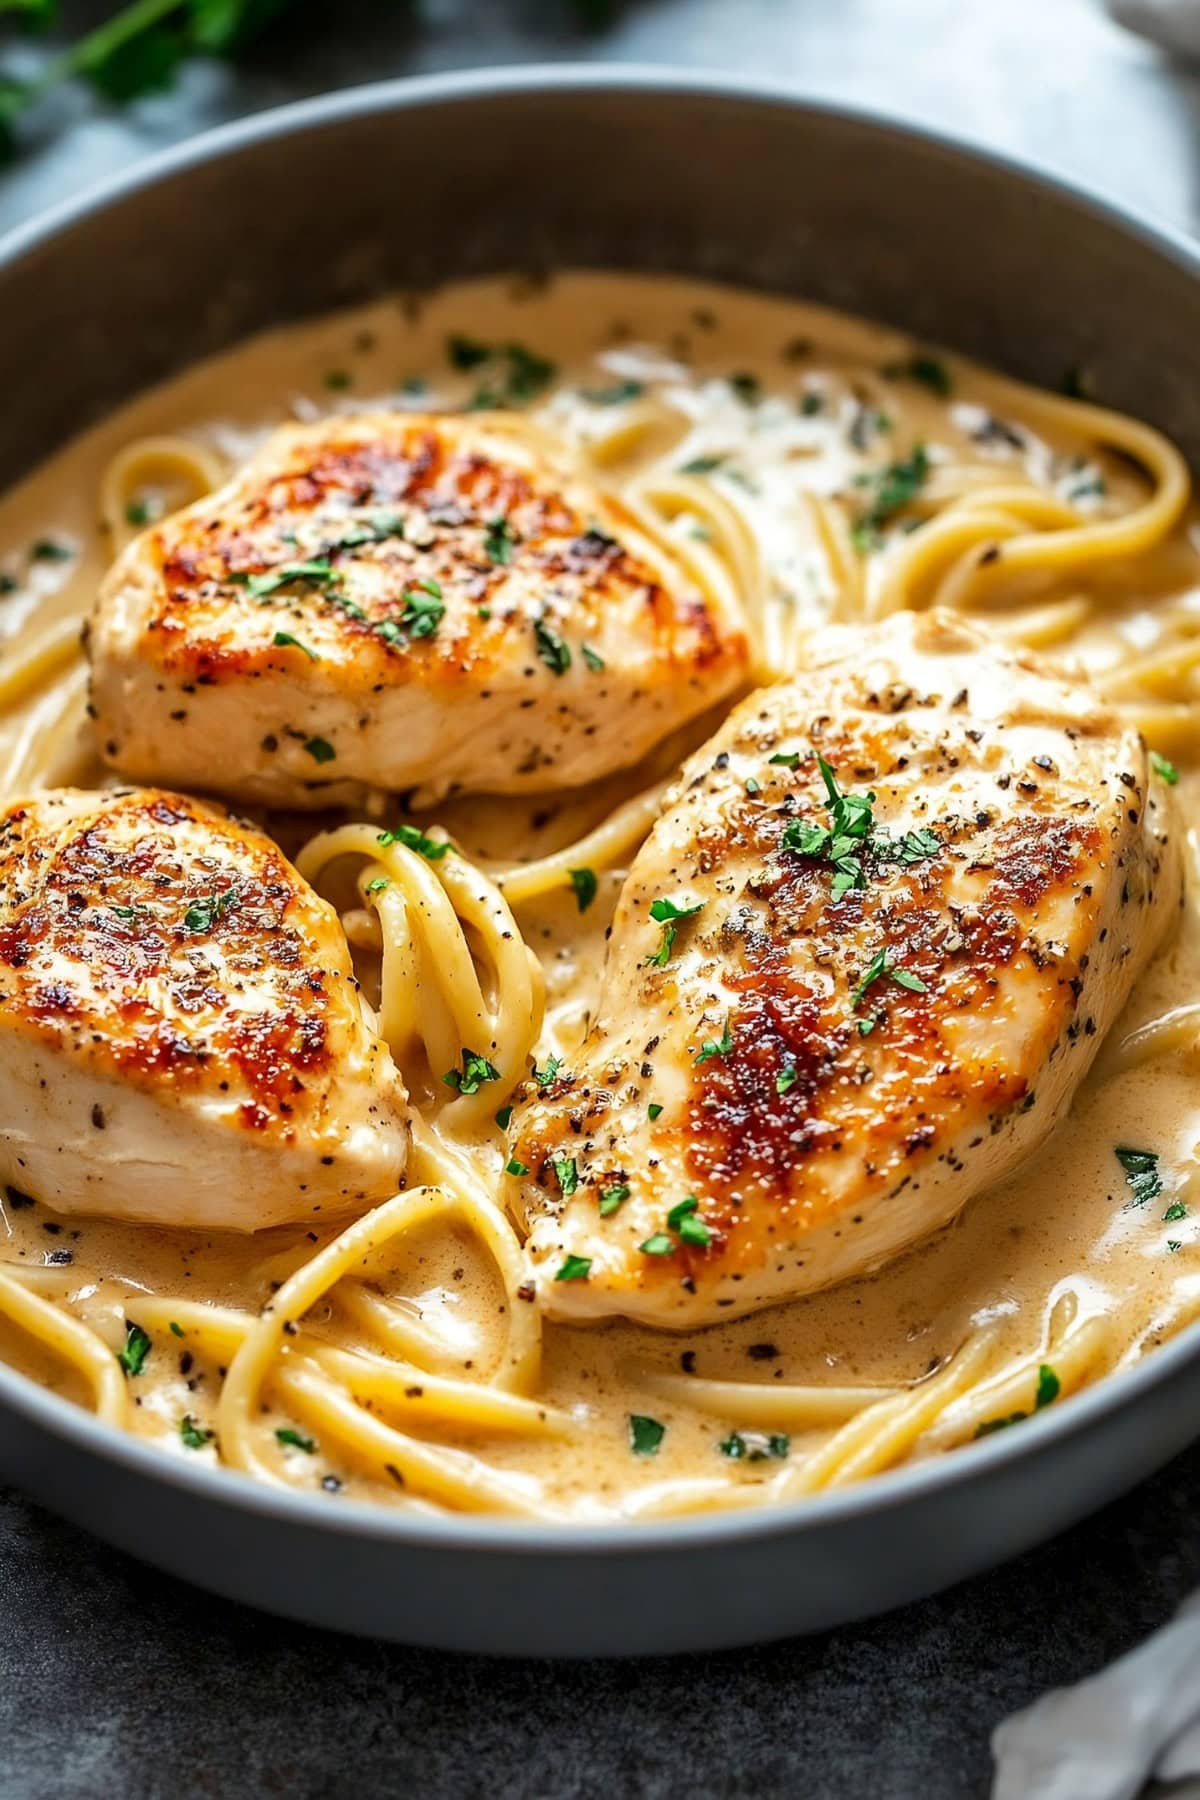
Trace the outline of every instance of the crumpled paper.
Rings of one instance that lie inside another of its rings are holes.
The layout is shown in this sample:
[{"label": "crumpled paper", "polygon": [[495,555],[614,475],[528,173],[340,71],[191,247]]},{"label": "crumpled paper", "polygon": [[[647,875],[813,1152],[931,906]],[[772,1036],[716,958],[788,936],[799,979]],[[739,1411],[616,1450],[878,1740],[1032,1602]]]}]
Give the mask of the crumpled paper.
[{"label": "crumpled paper", "polygon": [[1119,24],[1154,41],[1173,54],[1190,59],[1200,59],[1200,0],[1107,0],[1108,12]]},{"label": "crumpled paper", "polygon": [[1200,1775],[1200,1595],[1189,1597],[1172,1621],[1131,1652],[1076,1686],[1054,1690],[999,1725],[991,1737],[996,1770],[991,1800],[1135,1800],[1150,1779],[1173,1782]]}]

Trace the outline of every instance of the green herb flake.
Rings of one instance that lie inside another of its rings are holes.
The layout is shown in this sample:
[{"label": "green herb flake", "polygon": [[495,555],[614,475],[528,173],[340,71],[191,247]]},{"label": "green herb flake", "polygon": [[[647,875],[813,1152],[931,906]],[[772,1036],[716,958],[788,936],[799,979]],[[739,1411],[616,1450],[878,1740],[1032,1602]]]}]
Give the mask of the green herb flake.
[{"label": "green herb flake", "polygon": [[545,1090],[554,1082],[562,1065],[560,1057],[550,1055],[544,1068],[539,1068],[535,1062],[532,1068],[532,1076],[539,1089]]},{"label": "green herb flake", "polygon": [[186,929],[195,932],[205,932],[235,909],[241,903],[236,890],[230,889],[220,894],[214,893],[204,897],[191,904],[185,913],[183,922]]},{"label": "green herb flake", "polygon": [[1151,750],[1149,758],[1152,771],[1160,778],[1170,786],[1175,786],[1179,779],[1179,771],[1173,763],[1156,751]]},{"label": "green herb flake", "polygon": [[512,560],[512,552],[517,540],[508,519],[501,515],[490,520],[487,526],[483,548],[492,565],[509,566]]},{"label": "green herb flake", "polygon": [[534,621],[534,632],[537,654],[556,676],[563,676],[571,666],[572,657],[570,649],[563,638],[542,617]]},{"label": "green herb flake", "polygon": [[720,1454],[731,1460],[745,1460],[751,1462],[759,1462],[769,1459],[785,1459],[790,1453],[790,1438],[786,1433],[768,1434],[736,1431],[717,1443],[717,1448]]},{"label": "green herb flake", "polygon": [[644,1456],[656,1455],[665,1435],[666,1426],[650,1416],[635,1414],[629,1414],[629,1433],[631,1449],[635,1455]]},{"label": "green herb flake", "polygon": [[182,1339],[186,1334],[185,1329],[176,1321],[172,1320],[169,1324],[169,1328],[172,1334]]},{"label": "green herb flake", "polygon": [[1055,1371],[1050,1365],[1043,1363],[1039,1365],[1035,1399],[1035,1410],[1040,1410],[1049,1405],[1058,1397],[1061,1391],[1061,1383]]},{"label": "green herb flake", "polygon": [[404,591],[403,608],[398,621],[399,629],[411,639],[422,639],[434,636],[443,619],[446,609],[439,584],[431,582],[421,582],[416,589]]},{"label": "green herb flake", "polygon": [[36,561],[63,561],[70,560],[74,553],[70,546],[52,538],[43,538],[35,541],[30,552],[32,559]]},{"label": "green herb flake", "polygon": [[300,651],[310,660],[315,661],[320,660],[317,653],[290,633],[280,630],[275,632],[272,642],[275,647],[291,647]]},{"label": "green herb flake", "polygon": [[603,672],[606,666],[605,662],[602,656],[586,643],[582,643],[580,647],[582,657],[586,667],[593,673]]},{"label": "green herb flake", "polygon": [[700,901],[690,905],[682,905],[667,898],[660,898],[651,903],[650,916],[653,921],[662,925],[663,929],[658,949],[646,959],[647,966],[665,967],[670,959],[675,941],[678,922],[694,916],[702,909],[704,902]]},{"label": "green herb flake", "polygon": [[130,500],[125,507],[124,514],[127,523],[136,528],[144,527],[161,517],[164,509],[161,497],[154,495],[142,495]]},{"label": "green herb flake", "polygon": [[580,868],[568,870],[570,880],[576,899],[578,911],[582,914],[588,909],[595,899],[598,886],[597,877],[594,871],[589,868]]},{"label": "green herb flake", "polygon": [[796,1084],[799,1078],[798,1070],[793,1063],[787,1063],[776,1076],[775,1085],[776,1092],[781,1096],[787,1094]]},{"label": "green herb flake", "polygon": [[507,1130],[511,1122],[514,1110],[512,1105],[507,1105],[497,1111],[494,1117],[496,1125],[503,1131]]},{"label": "green herb flake", "polygon": [[630,1195],[631,1189],[627,1184],[617,1184],[603,1190],[600,1195],[598,1206],[600,1216],[608,1217],[615,1213]]},{"label": "green herb flake", "polygon": [[1173,1223],[1188,1217],[1188,1209],[1186,1204],[1177,1201],[1170,1205],[1163,1215],[1163,1222]]},{"label": "green herb flake", "polygon": [[572,1254],[568,1254],[554,1276],[555,1281],[564,1281],[587,1280],[592,1264],[592,1258]]},{"label": "green herb flake", "polygon": [[745,780],[744,786],[745,792],[752,797],[761,791],[760,783],[754,777],[750,777]]},{"label": "green herb flake", "polygon": [[325,764],[336,759],[336,752],[333,746],[326,740],[320,737],[312,737],[304,743],[303,748],[317,764]]},{"label": "green herb flake", "polygon": [[779,752],[772,755],[769,759],[769,764],[784,766],[791,770],[795,770],[801,760],[801,754],[797,752],[787,753]]},{"label": "green herb flake", "polygon": [[869,488],[873,491],[869,504],[857,515],[853,526],[856,546],[862,548],[861,539],[874,539],[879,530],[912,505],[927,480],[932,466],[925,447],[919,443],[908,458],[899,460],[858,478],[858,485]]},{"label": "green herb flake", "polygon": [[353,383],[353,378],[350,372],[344,369],[333,369],[326,372],[323,378],[323,383],[326,388],[332,391],[343,391],[349,389]]},{"label": "green herb flake", "polygon": [[371,879],[366,885],[366,892],[369,894],[381,892],[391,885],[389,876],[378,876]]},{"label": "green herb flake", "polygon": [[722,1035],[720,1039],[703,1041],[700,1051],[696,1053],[694,1060],[697,1066],[713,1058],[727,1056],[733,1047],[733,1036],[730,1021],[727,1019]]},{"label": "green herb flake", "polygon": [[616,382],[610,386],[598,388],[582,388],[579,393],[588,403],[598,406],[612,406],[626,403],[642,396],[645,390],[643,382],[633,379],[627,379]]},{"label": "green herb flake", "polygon": [[708,454],[698,456],[681,465],[680,472],[685,474],[696,475],[708,475],[720,468],[726,460],[725,454]]},{"label": "green herb flake", "polygon": [[505,1165],[505,1172],[511,1176],[523,1176],[529,1172],[528,1166],[513,1156]]},{"label": "green herb flake", "polygon": [[315,1453],[317,1446],[316,1440],[305,1436],[291,1427],[276,1428],[274,1435],[277,1441],[282,1447],[296,1449],[310,1455]]},{"label": "green herb flake", "polygon": [[1143,1207],[1163,1192],[1163,1182],[1159,1173],[1159,1153],[1123,1146],[1116,1146],[1114,1153],[1124,1173],[1131,1195],[1128,1205],[1132,1207]]},{"label": "green herb flake", "polygon": [[198,1424],[192,1414],[186,1414],[180,1421],[179,1431],[183,1445],[190,1449],[202,1449],[215,1437],[213,1431]]},{"label": "green herb flake", "polygon": [[489,346],[459,334],[452,334],[447,340],[447,356],[452,367],[461,371],[470,371],[488,361],[492,353]]},{"label": "green herb flake", "polygon": [[483,1056],[467,1048],[461,1050],[462,1069],[449,1069],[442,1077],[443,1084],[452,1087],[462,1096],[475,1095],[484,1083],[500,1079],[499,1070]]},{"label": "green herb flake", "polygon": [[729,385],[739,400],[747,406],[756,403],[761,395],[761,385],[757,377],[748,372],[736,372],[729,377]]},{"label": "green herb flake", "polygon": [[870,987],[878,980],[889,979],[907,990],[918,993],[927,993],[926,984],[918,977],[895,963],[892,951],[885,947],[872,960],[853,990],[852,1007],[856,1010]]},{"label": "green herb flake", "polygon": [[118,1359],[128,1376],[138,1376],[143,1372],[146,1361],[151,1349],[151,1338],[139,1325],[126,1320],[127,1335],[125,1344],[118,1353]]},{"label": "green herb flake", "polygon": [[438,861],[453,848],[448,839],[433,840],[413,825],[402,824],[377,834],[377,842],[384,847],[398,844],[422,856],[428,861]]},{"label": "green herb flake", "polygon": [[569,1198],[578,1190],[578,1172],[576,1159],[561,1157],[553,1160],[552,1166],[563,1198]]},{"label": "green herb flake", "polygon": [[650,1256],[665,1256],[674,1254],[677,1246],[673,1238],[665,1232],[659,1232],[653,1234],[638,1246],[639,1250],[643,1253]]},{"label": "green herb flake", "polygon": [[251,597],[262,599],[269,597],[282,587],[298,583],[309,585],[329,585],[340,580],[340,574],[325,557],[297,563],[283,565],[274,570],[255,573],[231,571],[227,578],[232,583],[245,586]]},{"label": "green herb flake", "polygon": [[946,365],[938,358],[928,353],[923,352],[914,355],[901,371],[909,378],[925,386],[940,397],[948,397],[953,389],[953,382]]}]

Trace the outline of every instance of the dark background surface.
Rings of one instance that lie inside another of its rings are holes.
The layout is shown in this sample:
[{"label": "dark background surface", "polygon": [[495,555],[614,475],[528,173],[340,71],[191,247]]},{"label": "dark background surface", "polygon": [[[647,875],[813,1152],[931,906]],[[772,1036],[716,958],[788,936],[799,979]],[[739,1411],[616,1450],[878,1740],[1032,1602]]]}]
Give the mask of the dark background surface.
[{"label": "dark background surface", "polygon": [[[1005,1569],[879,1621],[767,1648],[648,1663],[498,1663],[360,1642],[277,1622],[189,1590],[112,1552],[12,1495],[0,1494],[0,1795],[6,1800],[251,1794],[477,1796],[863,1795],[878,1800],[985,1795],[990,1781],[989,1733],[998,1720],[1046,1689],[1086,1674],[1163,1622],[1197,1579],[1200,1448],[1094,1520]],[[155,148],[226,117],[365,78],[495,62],[612,58],[742,68],[817,94],[873,104],[1045,162],[1183,227],[1198,227],[1194,144],[1200,82],[1110,25],[1092,0],[655,0],[618,6],[604,30],[582,32],[564,0],[426,0],[419,13],[396,0],[341,0],[327,15],[260,47],[249,66],[191,65],[174,91],[117,114],[97,111],[83,95],[65,94],[35,119],[23,160],[0,176],[1,229]]]}]

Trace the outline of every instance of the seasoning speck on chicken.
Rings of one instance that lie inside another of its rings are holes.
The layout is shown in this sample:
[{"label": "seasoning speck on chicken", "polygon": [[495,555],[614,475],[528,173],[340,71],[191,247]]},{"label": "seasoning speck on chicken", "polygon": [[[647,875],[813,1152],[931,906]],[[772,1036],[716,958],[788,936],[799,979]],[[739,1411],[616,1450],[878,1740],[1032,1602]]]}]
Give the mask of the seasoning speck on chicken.
[{"label": "seasoning speck on chicken", "polygon": [[[660,820],[632,866],[618,904],[596,1016],[580,1055],[543,1091],[528,1094],[514,1116],[512,1199],[530,1226],[529,1251],[546,1311],[569,1320],[623,1313],[658,1326],[693,1326],[808,1293],[870,1270],[937,1229],[1029,1153],[1057,1122],[1178,907],[1182,874],[1167,786],[1150,780],[1145,744],[1090,694],[948,615],[900,615],[868,636],[833,628],[815,642],[804,674],[747,699],[684,768]],[[556,1280],[565,1257],[587,1259],[587,1279]],[[569,1196],[554,1175],[564,1155],[576,1171]]]},{"label": "seasoning speck on chicken", "polygon": [[466,417],[376,414],[282,428],[226,487],[142,533],[120,556],[104,583],[89,634],[98,740],[108,760],[131,779],[208,787],[236,798],[302,808],[356,800],[365,789],[417,790],[429,801],[457,791],[513,793],[584,783],[636,762],[661,738],[743,684],[748,661],[742,621],[696,587],[666,550],[648,540],[620,501],[557,467],[552,453],[495,423]]},{"label": "seasoning speck on chicken", "polygon": [[0,1179],[62,1211],[178,1226],[245,1231],[359,1211],[393,1193],[401,1182],[409,1141],[408,1097],[389,1053],[365,1017],[340,922],[264,835],[211,806],[157,790],[59,791],[8,804],[0,815]]}]

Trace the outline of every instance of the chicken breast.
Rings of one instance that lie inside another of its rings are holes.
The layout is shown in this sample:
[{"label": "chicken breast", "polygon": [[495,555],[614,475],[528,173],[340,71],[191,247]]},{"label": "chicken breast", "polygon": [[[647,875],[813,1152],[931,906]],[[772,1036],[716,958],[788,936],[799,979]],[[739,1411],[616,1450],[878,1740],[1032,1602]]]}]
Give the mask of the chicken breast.
[{"label": "chicken breast", "polygon": [[291,1221],[308,1223],[382,1200],[399,1187],[410,1135],[405,1090],[388,1052],[364,1016],[341,924],[265,836],[216,809],[165,791],[59,791],[9,805],[0,816],[0,1178],[60,1211],[183,1226],[247,1231]]},{"label": "chicken breast", "polygon": [[466,417],[380,414],[281,428],[230,485],[140,535],[121,555],[104,583],[90,631],[93,706],[103,755],[129,778],[209,788],[233,797],[298,808],[354,801],[365,789],[416,790],[429,802],[460,789],[511,794],[580,783],[634,763],[662,737],[741,685],[748,665],[744,629],[643,538],[627,510],[497,425]]},{"label": "chicken breast", "polygon": [[579,1320],[620,1313],[666,1328],[698,1325],[813,1291],[874,1268],[938,1228],[1030,1152],[1056,1123],[1180,902],[1181,873],[1164,783],[1150,780],[1146,747],[1083,687],[1069,685],[1028,658],[1003,652],[951,616],[902,616],[869,634],[831,629],[802,676],[749,698],[685,768],[620,894],[596,1017],[580,1056],[517,1109],[510,1200],[530,1225],[529,1250],[540,1295],[551,1316]]}]

